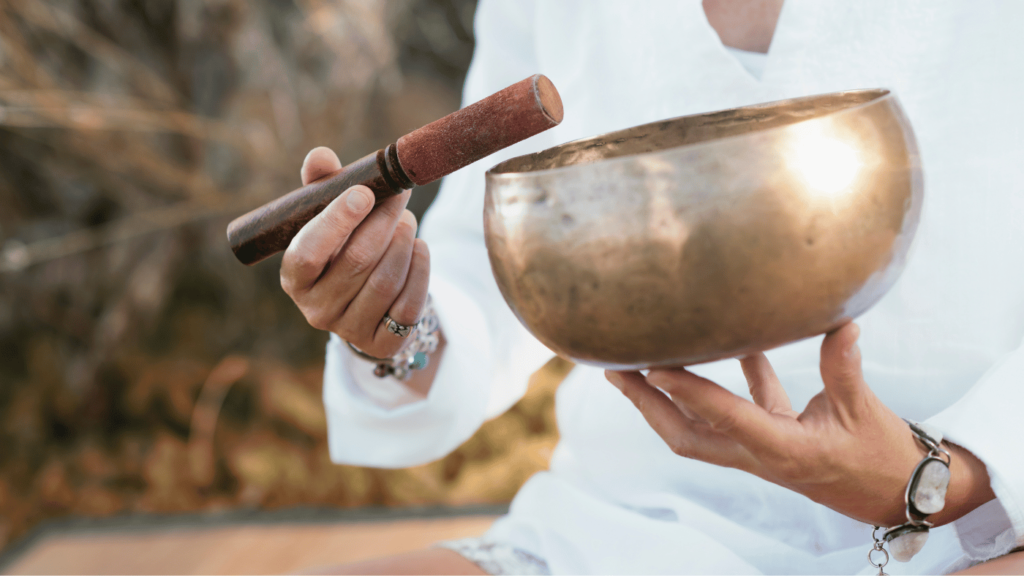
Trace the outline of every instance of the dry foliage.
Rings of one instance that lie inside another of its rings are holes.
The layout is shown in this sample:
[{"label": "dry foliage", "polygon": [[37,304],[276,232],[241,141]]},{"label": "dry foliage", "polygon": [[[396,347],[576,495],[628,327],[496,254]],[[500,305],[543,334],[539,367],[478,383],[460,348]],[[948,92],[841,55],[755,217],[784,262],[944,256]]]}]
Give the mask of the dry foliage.
[{"label": "dry foliage", "polygon": [[[0,547],[41,520],[69,514],[96,515],[304,505],[353,506],[506,501],[527,476],[544,467],[555,438],[551,391],[570,366],[557,361],[539,375],[536,389],[507,415],[490,423],[462,448],[439,462],[410,470],[386,471],[331,465],[327,455],[320,390],[324,335],[308,327],[279,287],[275,260],[248,270],[234,261],[222,234],[229,218],[297,186],[298,166],[309,147],[328,144],[350,161],[454,109],[471,50],[472,0],[360,1],[296,0],[78,0],[72,1],[0,0],[0,489]],[[420,212],[431,196],[429,190],[413,195]]]}]

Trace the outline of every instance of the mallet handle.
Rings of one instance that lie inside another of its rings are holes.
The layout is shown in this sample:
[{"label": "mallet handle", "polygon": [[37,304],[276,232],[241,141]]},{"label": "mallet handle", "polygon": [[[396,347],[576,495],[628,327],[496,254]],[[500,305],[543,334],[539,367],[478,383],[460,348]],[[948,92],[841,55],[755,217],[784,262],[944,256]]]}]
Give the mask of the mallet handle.
[{"label": "mallet handle", "polygon": [[401,137],[396,143],[356,161],[335,173],[295,190],[232,221],[227,228],[228,239],[237,258],[249,266],[285,249],[301,228],[348,188],[361,183],[372,190],[378,203],[408,188],[429,183],[502,149],[557,125],[563,118],[562,102],[554,86],[544,75],[535,75]]}]

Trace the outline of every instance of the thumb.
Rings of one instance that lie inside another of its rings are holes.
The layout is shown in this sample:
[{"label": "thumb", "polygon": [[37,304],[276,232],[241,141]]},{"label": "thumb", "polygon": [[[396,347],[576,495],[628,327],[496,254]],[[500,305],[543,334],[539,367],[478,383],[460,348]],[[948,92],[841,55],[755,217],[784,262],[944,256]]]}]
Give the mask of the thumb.
[{"label": "thumb", "polygon": [[304,186],[342,169],[342,165],[337,155],[329,148],[321,146],[313,149],[308,153],[303,162],[300,172],[301,179]]},{"label": "thumb", "polygon": [[822,344],[821,353],[820,369],[826,392],[834,401],[842,405],[854,407],[867,388],[863,378],[860,349],[857,342],[860,332],[859,326],[851,322],[827,334]]}]

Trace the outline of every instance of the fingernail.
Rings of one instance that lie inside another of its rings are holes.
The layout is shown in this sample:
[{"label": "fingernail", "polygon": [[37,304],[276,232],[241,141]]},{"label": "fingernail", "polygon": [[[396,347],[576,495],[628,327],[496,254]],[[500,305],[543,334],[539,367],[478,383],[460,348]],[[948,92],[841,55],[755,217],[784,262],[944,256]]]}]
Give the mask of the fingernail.
[{"label": "fingernail", "polygon": [[353,188],[348,191],[346,201],[348,206],[355,211],[361,211],[366,209],[370,205],[371,201],[368,194],[364,191],[358,188]]},{"label": "fingernail", "polygon": [[402,221],[406,222],[409,226],[415,229],[417,227],[417,223],[415,215],[409,210],[405,210],[400,217]]},{"label": "fingernail", "polygon": [[605,372],[606,379],[615,387],[621,392],[623,391],[623,384],[620,376],[616,373],[607,369]]}]

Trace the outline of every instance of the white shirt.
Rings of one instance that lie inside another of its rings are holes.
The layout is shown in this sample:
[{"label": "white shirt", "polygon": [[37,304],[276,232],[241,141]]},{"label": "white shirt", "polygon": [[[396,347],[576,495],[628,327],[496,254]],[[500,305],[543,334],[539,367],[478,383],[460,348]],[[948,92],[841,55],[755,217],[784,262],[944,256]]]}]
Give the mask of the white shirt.
[{"label": "white shirt", "polygon": [[727,52],[735,58],[755,79],[760,80],[763,74],[767,61],[767,54],[763,53],[748,51],[728,46],[724,46]]},{"label": "white shirt", "polygon": [[[388,393],[333,337],[328,347],[324,394],[329,416],[331,455],[337,462],[384,467],[410,466],[442,457],[471,435],[484,420],[501,413],[524,393],[528,376],[551,355],[520,326],[503,301],[492,278],[482,237],[483,172],[499,161],[571,140],[666,118],[798,96],[857,88],[889,87],[898,95],[916,131],[926,175],[923,216],[905,272],[886,297],[859,319],[866,380],[886,405],[901,416],[931,423],[986,463],[997,499],[953,524],[933,530],[924,550],[908,564],[888,563],[889,574],[949,571],[1024,544],[1024,126],[1018,97],[1024,92],[1023,1],[973,3],[930,0],[837,2],[786,0],[761,77],[753,76],[722,44],[706,19],[699,0],[649,0],[645,2],[484,0],[475,17],[478,43],[463,95],[466,105],[534,73],[545,73],[559,89],[567,110],[562,125],[449,176],[421,228],[432,252],[431,290],[448,343],[433,389],[425,400],[396,388]],[[546,560],[555,573],[867,573],[871,528],[746,473],[676,457],[650,428],[636,409],[593,368],[579,366],[557,392],[557,414],[561,439],[548,471],[531,478],[489,534]],[[818,368],[820,337],[767,353],[797,410],[822,388]],[[725,361],[693,368],[741,396],[749,394],[737,361]]]}]

